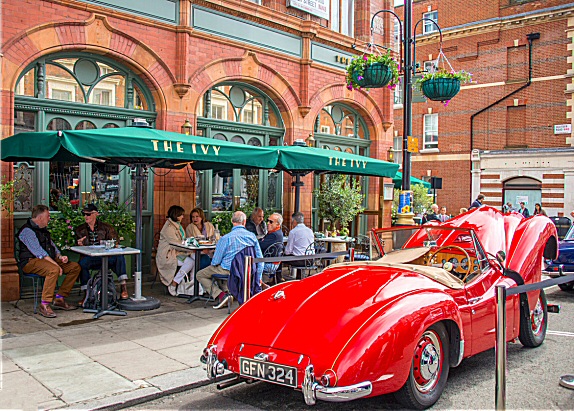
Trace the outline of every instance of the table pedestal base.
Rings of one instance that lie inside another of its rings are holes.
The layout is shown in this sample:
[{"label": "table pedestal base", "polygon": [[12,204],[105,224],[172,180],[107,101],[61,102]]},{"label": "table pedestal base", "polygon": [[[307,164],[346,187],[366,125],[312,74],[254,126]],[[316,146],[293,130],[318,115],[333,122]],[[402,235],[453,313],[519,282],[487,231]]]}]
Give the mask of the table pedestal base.
[{"label": "table pedestal base", "polygon": [[124,311],[116,309],[97,310],[95,309],[84,309],[83,312],[86,313],[92,313],[96,314],[92,318],[97,319],[104,315],[108,315],[125,316],[128,314]]}]

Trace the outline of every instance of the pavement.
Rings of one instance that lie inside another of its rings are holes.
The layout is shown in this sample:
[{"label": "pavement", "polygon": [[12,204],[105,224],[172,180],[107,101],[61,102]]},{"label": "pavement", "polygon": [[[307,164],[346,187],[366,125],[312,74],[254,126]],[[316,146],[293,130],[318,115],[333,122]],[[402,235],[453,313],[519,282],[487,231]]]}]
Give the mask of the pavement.
[{"label": "pavement", "polygon": [[[23,299],[15,307],[15,302],[1,302],[1,334],[0,343],[2,355],[0,409],[34,410],[39,409],[116,409],[137,404],[166,395],[209,383],[205,369],[199,358],[210,336],[227,316],[227,309],[216,310],[200,301],[188,304],[186,299],[165,295],[165,287],[157,283],[153,288],[144,283],[142,296],[153,296],[161,301],[161,308],[149,311],[129,311],[126,317],[106,315],[98,319],[80,309],[73,311],[56,310],[57,318],[48,319],[33,313],[33,298]],[[67,301],[76,303],[80,298],[79,291],[74,291]],[[232,309],[238,308],[235,301]]]}]

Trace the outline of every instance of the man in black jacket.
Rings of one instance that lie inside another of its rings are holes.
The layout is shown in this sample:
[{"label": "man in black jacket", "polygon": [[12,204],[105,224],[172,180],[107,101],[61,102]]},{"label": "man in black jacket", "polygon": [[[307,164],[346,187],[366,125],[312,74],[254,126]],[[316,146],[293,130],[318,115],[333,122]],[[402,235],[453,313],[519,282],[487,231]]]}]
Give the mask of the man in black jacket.
[{"label": "man in black jacket", "polygon": [[[37,274],[45,278],[42,294],[42,300],[38,310],[41,315],[48,318],[57,317],[50,306],[51,302],[54,308],[65,310],[72,310],[78,307],[67,304],[65,300],[72,288],[81,271],[81,267],[76,262],[69,262],[67,256],[63,256],[52,240],[47,228],[50,218],[49,208],[44,205],[38,205],[33,208],[31,217],[22,227],[18,233],[18,238],[20,242],[20,249],[18,265],[25,273]],[[55,297],[54,293],[59,276],[64,275],[66,276]]]},{"label": "man in black jacket", "polygon": [[441,222],[441,220],[438,214],[439,210],[439,208],[437,204],[432,204],[431,207],[431,212],[429,213],[424,214],[422,218],[421,224],[424,224],[430,221],[436,221]]},{"label": "man in black jacket", "polygon": [[[272,213],[267,220],[267,234],[263,238],[259,240],[261,250],[262,250],[264,257],[275,257],[278,252],[283,250],[283,233],[281,229],[282,228],[283,218],[281,214],[277,213]],[[264,274],[274,271],[277,282],[282,282],[281,267],[273,263],[265,263],[263,274]],[[272,250],[274,255],[268,255],[267,251],[270,247],[278,242],[280,246],[275,248]]]},{"label": "man in black jacket", "polygon": [[257,239],[261,239],[267,234],[267,230],[266,225],[264,221],[264,212],[262,208],[256,207],[253,211],[250,218],[247,221],[245,225],[246,229],[256,235]]}]

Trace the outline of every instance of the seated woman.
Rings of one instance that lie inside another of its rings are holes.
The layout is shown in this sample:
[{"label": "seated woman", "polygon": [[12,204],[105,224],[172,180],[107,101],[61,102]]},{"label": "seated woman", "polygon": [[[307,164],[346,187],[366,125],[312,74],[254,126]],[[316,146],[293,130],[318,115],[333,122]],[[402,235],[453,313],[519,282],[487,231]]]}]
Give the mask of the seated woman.
[{"label": "seated woman", "polygon": [[[156,257],[156,261],[157,267],[162,283],[168,286],[168,290],[171,295],[176,296],[176,290],[178,285],[187,274],[193,271],[195,263],[194,256],[177,250],[168,243],[172,242],[181,244],[185,236],[185,232],[181,224],[184,214],[184,209],[178,205],[174,205],[169,208],[166,222],[161,230]],[[176,273],[177,267],[181,268]]]},{"label": "seated woman", "polygon": [[[207,240],[215,238],[215,229],[212,223],[206,221],[204,212],[201,208],[195,207],[190,214],[190,219],[191,223],[186,227],[185,232],[186,237],[192,237],[196,238],[199,236],[203,236]],[[203,250],[200,262],[200,268],[203,269],[211,264],[210,250]]]}]

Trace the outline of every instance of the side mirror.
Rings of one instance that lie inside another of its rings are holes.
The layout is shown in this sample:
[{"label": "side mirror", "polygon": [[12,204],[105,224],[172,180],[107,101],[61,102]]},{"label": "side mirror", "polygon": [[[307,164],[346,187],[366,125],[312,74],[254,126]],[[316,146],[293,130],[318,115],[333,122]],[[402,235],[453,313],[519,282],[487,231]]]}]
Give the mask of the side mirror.
[{"label": "side mirror", "polygon": [[502,265],[506,258],[506,256],[505,252],[501,250],[496,253],[496,258],[498,262]]}]

